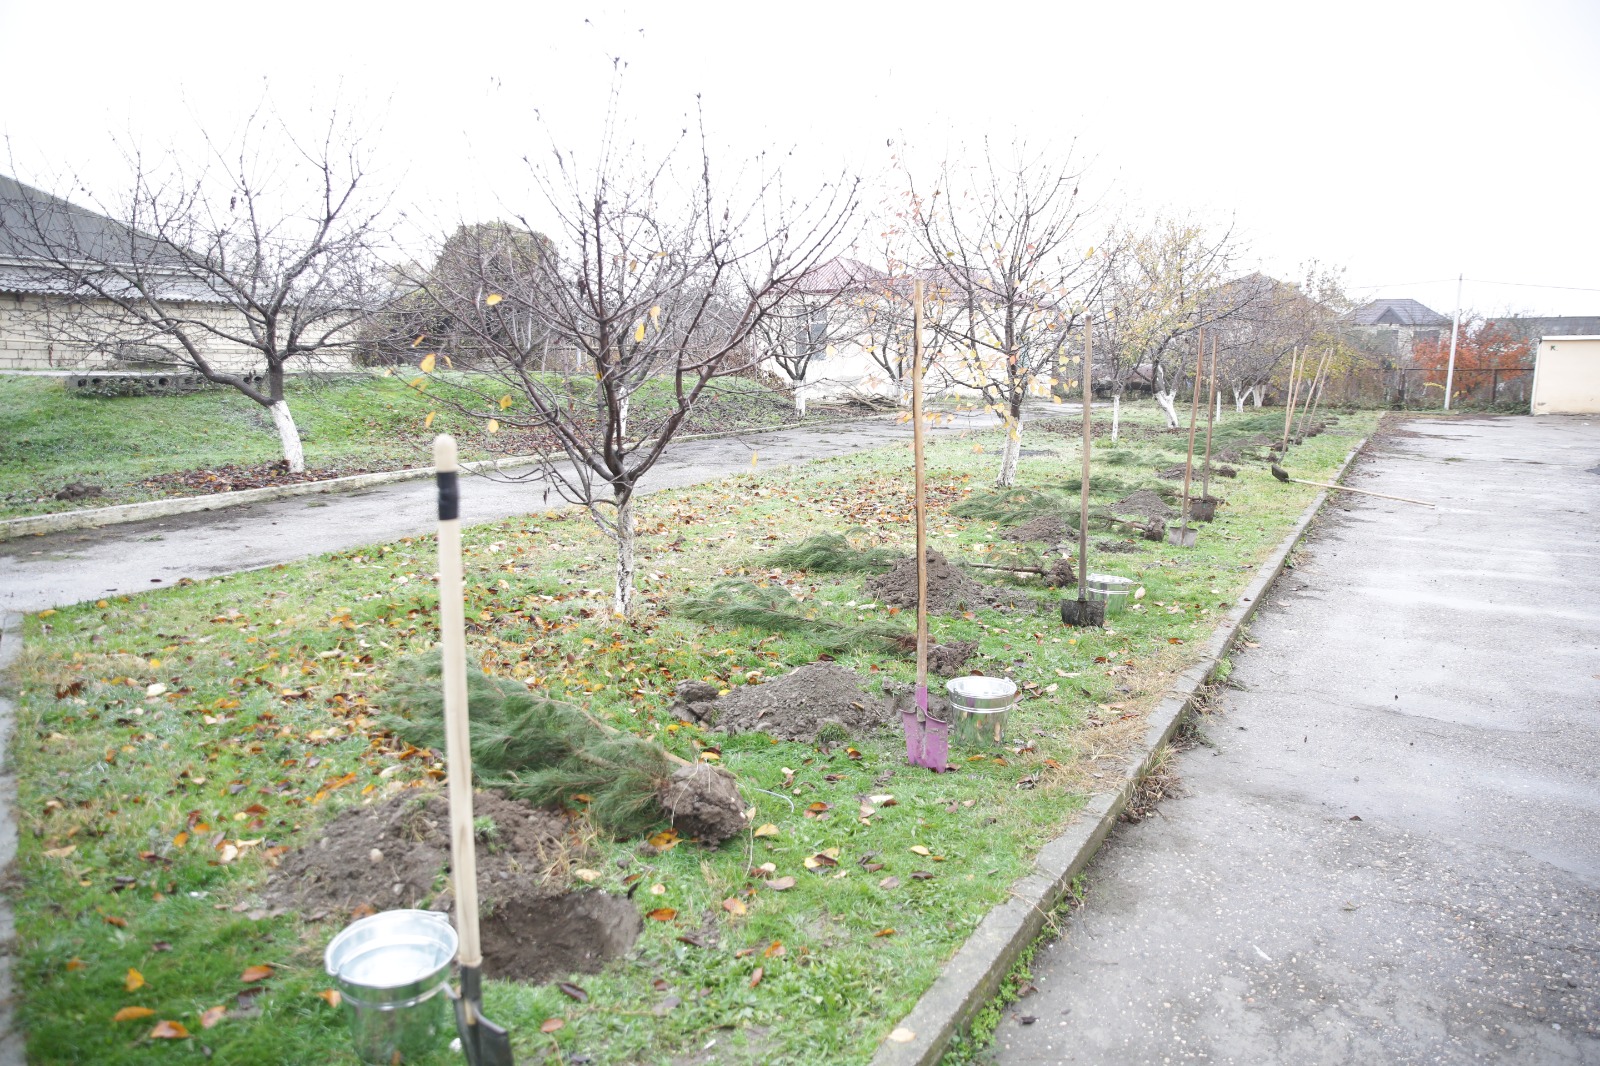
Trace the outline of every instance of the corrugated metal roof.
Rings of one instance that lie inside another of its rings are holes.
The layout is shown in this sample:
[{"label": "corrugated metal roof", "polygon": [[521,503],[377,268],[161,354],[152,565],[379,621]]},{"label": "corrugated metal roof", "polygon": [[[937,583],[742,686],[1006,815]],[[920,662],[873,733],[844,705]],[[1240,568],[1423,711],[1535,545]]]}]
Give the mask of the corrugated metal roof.
[{"label": "corrugated metal roof", "polygon": [[1415,300],[1404,298],[1374,299],[1350,313],[1350,321],[1355,325],[1365,326],[1380,325],[1391,325],[1411,327],[1438,327],[1452,325],[1452,320]]}]

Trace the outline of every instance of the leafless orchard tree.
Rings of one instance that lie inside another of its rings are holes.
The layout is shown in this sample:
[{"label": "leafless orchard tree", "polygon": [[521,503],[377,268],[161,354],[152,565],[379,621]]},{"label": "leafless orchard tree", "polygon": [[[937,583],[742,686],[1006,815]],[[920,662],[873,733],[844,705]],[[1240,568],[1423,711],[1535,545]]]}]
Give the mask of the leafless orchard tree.
[{"label": "leafless orchard tree", "polygon": [[[829,183],[809,202],[787,199],[774,174],[747,172],[735,177],[745,194],[727,193],[715,182],[704,130],[659,157],[623,140],[611,123],[592,165],[556,149],[531,170],[549,219],[550,249],[509,271],[492,247],[462,258],[467,267],[417,279],[456,331],[450,346],[471,346],[483,375],[455,383],[483,397],[474,413],[511,427],[534,431],[548,443],[540,457],[540,475],[566,499],[581,504],[617,546],[613,611],[630,614],[635,600],[635,494],[641,478],[655,465],[696,404],[719,377],[750,369],[750,337],[839,240],[855,210],[855,181]],[[582,372],[560,375],[541,371],[548,344],[569,350]],[[669,384],[670,402],[645,410],[634,401],[652,379]],[[526,235],[537,231],[524,217],[517,222]]]},{"label": "leafless orchard tree", "polygon": [[1177,425],[1175,398],[1193,362],[1191,351],[1195,333],[1202,324],[1215,323],[1238,312],[1239,307],[1218,296],[1219,288],[1228,278],[1238,254],[1231,230],[1213,234],[1195,220],[1163,215],[1147,227],[1124,234],[1117,242],[1120,253],[1111,260],[1114,266],[1104,290],[1103,326],[1112,345],[1105,364],[1121,371],[1115,375],[1117,389],[1134,376],[1147,381],[1171,428]]},{"label": "leafless orchard tree", "polygon": [[901,168],[909,195],[905,219],[905,230],[927,264],[941,312],[930,321],[942,347],[936,366],[950,384],[972,390],[1003,419],[1008,432],[996,484],[1014,485],[1021,444],[1024,401],[1031,395],[1047,395],[1067,341],[1103,282],[1102,261],[1095,253],[1084,202],[1079,195],[1080,173],[1070,152],[1060,158],[1018,142],[1002,150],[985,142],[974,163],[965,166],[946,160],[929,188],[915,178],[909,166]]},{"label": "leafless orchard tree", "polygon": [[59,339],[75,345],[189,371],[236,390],[270,411],[289,471],[305,470],[301,438],[285,396],[285,374],[348,360],[358,323],[378,304],[384,284],[378,248],[386,202],[371,195],[367,156],[347,125],[335,114],[315,141],[297,140],[282,122],[257,114],[229,145],[207,139],[207,155],[194,163],[170,152],[153,163],[138,151],[129,154],[130,183],[116,207],[85,210],[57,197],[28,190],[0,212],[9,237],[50,280],[51,289],[66,309],[49,326]]}]

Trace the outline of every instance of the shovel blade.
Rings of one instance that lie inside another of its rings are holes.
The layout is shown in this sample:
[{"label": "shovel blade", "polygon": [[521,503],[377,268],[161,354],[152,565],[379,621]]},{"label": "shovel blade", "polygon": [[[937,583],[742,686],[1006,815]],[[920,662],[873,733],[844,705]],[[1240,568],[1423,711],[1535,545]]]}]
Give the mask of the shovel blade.
[{"label": "shovel blade", "polygon": [[1167,539],[1170,544],[1181,547],[1192,547],[1196,544],[1198,531],[1192,528],[1188,529],[1179,526],[1177,527],[1169,527],[1167,531]]},{"label": "shovel blade", "polygon": [[1063,624],[1073,627],[1101,627],[1104,623],[1104,610],[1105,604],[1101,601],[1084,600],[1062,600],[1060,610]]},{"label": "shovel blade", "polygon": [[917,710],[902,711],[901,716],[905,734],[908,763],[917,766],[923,765],[923,754],[925,743],[925,733],[924,722],[918,720]]},{"label": "shovel blade", "polygon": [[949,723],[929,716],[926,720],[924,739],[924,758],[921,765],[928,769],[941,773],[949,768]]},{"label": "shovel blade", "polygon": [[458,995],[451,992],[462,1051],[470,1066],[515,1066],[509,1034],[506,1028],[483,1017],[481,1010],[481,976],[477,968],[461,968],[462,992]]}]

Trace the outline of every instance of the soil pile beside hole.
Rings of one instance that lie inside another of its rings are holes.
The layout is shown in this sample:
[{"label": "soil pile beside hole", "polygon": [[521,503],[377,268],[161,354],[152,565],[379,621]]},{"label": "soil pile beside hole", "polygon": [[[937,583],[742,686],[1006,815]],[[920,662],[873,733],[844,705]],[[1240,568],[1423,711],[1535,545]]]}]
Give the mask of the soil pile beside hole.
[{"label": "soil pile beside hole", "polygon": [[1016,542],[1039,542],[1053,544],[1076,537],[1077,533],[1059,515],[1040,515],[1021,524],[1007,531],[1002,535],[1005,540]]},{"label": "soil pile beside hole", "polygon": [[1145,489],[1133,493],[1112,505],[1110,509],[1114,514],[1121,516],[1135,516],[1150,520],[1165,518],[1173,513],[1173,509],[1154,491]]},{"label": "soil pile beside hole", "polygon": [[1137,542],[1124,540],[1117,541],[1102,541],[1095,544],[1096,551],[1116,554],[1140,551],[1140,546]]},{"label": "soil pile beside hole", "polygon": [[847,736],[859,736],[881,731],[892,723],[890,712],[881,699],[864,691],[858,674],[833,662],[819,662],[802,666],[782,677],[739,688],[714,703],[716,729],[729,733],[764,732],[780,739],[816,743],[821,732],[841,730]]},{"label": "soil pile beside hole", "polygon": [[[593,890],[573,895],[563,890],[569,864],[584,852],[565,817],[488,791],[474,795],[474,814],[480,829],[476,852],[484,931],[485,971],[494,978],[539,981],[577,971],[594,972],[607,960],[629,950],[643,923],[633,902]],[[261,892],[262,903],[271,908],[298,911],[314,922],[328,916],[344,922],[355,910],[409,908],[449,910],[454,900],[449,887],[449,826],[447,801],[439,794],[412,791],[379,803],[348,808],[326,825],[317,839],[285,856]],[[516,935],[489,932],[508,920],[517,923]],[[539,943],[538,951],[521,951],[517,944]]]},{"label": "soil pile beside hole", "polygon": [[[942,612],[983,607],[1008,607],[1031,603],[1031,598],[1023,593],[980,583],[952,564],[939,552],[929,550],[927,557],[928,605],[929,611]],[[917,607],[917,567],[915,558],[908,558],[886,573],[866,581],[867,590],[880,602],[905,609]]]},{"label": "soil pile beside hole", "polygon": [[658,803],[669,816],[673,826],[682,836],[699,840],[705,845],[714,847],[745,829],[747,822],[743,813],[745,805],[738,791],[733,775],[724,769],[704,763],[695,763],[678,769],[658,794]]},{"label": "soil pile beside hole", "polygon": [[935,645],[928,650],[928,668],[931,673],[947,677],[953,677],[963,672],[967,662],[977,651],[979,644],[975,641],[960,641],[950,644]]}]

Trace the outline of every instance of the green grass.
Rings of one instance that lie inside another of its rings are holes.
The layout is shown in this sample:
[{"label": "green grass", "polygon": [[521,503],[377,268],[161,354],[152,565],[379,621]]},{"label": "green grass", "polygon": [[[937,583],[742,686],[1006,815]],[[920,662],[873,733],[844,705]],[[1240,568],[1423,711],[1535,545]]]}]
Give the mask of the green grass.
[{"label": "green grass", "polygon": [[[0,375],[0,518],[138,501],[169,493],[139,484],[141,480],[171,472],[273,463],[283,456],[268,412],[234,390],[220,388],[169,396],[82,396],[53,379]],[[408,387],[406,376],[290,380],[286,396],[301,432],[308,469],[337,474],[428,465],[432,435],[444,429],[457,435],[468,460],[516,450],[513,436],[488,434],[484,422],[456,415],[437,396],[465,397],[451,382],[470,380],[458,375],[437,375],[422,394]],[[746,378],[723,379],[683,432],[771,427],[795,420],[789,400]],[[645,421],[669,401],[666,382],[647,385],[636,402],[632,417]],[[54,494],[73,481],[102,485],[106,494],[78,501],[56,501]],[[429,411],[438,411],[432,427],[423,426]]]},{"label": "green grass", "polygon": [[[590,995],[582,1006],[550,986],[489,985],[488,1015],[512,1026],[523,1063],[585,1053],[593,1063],[679,1063],[714,1040],[719,1062],[862,1063],[1092,789],[1115,787],[1110,760],[1143,735],[1142,714],[1155,705],[1316,489],[1277,483],[1255,466],[1222,489],[1230,504],[1190,552],[1151,543],[1133,555],[1098,557],[1093,568],[1138,577],[1147,595],[1109,631],[1065,631],[1054,614],[1059,594],[1039,593],[1037,610],[933,617],[934,640],[979,640],[978,667],[1026,686],[1010,732],[1037,745],[1033,752],[956,753],[960,772],[938,776],[907,767],[898,735],[853,738],[852,750],[699,732],[664,713],[676,681],[701,677],[729,689],[816,659],[807,634],[700,625],[673,614],[672,605],[729,577],[787,587],[820,617],[848,625],[876,619],[859,576],[776,569],[772,552],[808,533],[870,528],[883,548],[911,550],[909,451],[900,445],[646,498],[641,505],[641,615],[629,625],[608,617],[608,550],[582,514],[562,511],[467,530],[471,661],[691,757],[713,743],[774,837],[744,836],[713,852],[688,844],[645,858],[634,840],[596,842],[582,865],[601,874],[597,886],[620,892],[636,874],[640,909],[675,908],[673,921],[650,921],[632,956],[576,980]],[[341,922],[251,915],[251,894],[268,873],[269,847],[304,845],[342,807],[434,783],[377,731],[390,666],[434,642],[433,540],[407,540],[29,617],[17,688],[19,1020],[35,1063],[155,1063],[209,1049],[214,1063],[353,1062],[342,1017],[314,993],[327,987],[319,952]],[[994,433],[930,447],[931,545],[953,558],[985,559],[1004,527],[953,517],[948,507],[992,480],[1000,442]],[[254,1017],[230,1017],[202,1032],[201,1011],[236,1004],[244,968],[273,963]],[[1355,439],[1326,434],[1295,452],[1295,469],[1313,478],[1330,473]],[[909,656],[855,651],[839,661],[871,676],[911,680]],[[1058,456],[1022,460],[1022,481],[1035,486],[1077,476],[1068,447]],[[183,1023],[191,1041],[142,1040],[159,1018]],[[749,874],[765,862],[799,884],[774,893]],[[211,841],[261,840],[225,865]],[[808,872],[805,857],[837,847],[839,868]],[[881,792],[897,798],[862,822],[859,798]],[[114,1012],[145,1005],[154,1016],[114,1025]],[[708,929],[715,946],[693,948],[676,937]],[[1346,417],[1341,433],[1366,433],[1371,418]],[[734,919],[720,903],[738,895],[749,913]],[[124,990],[130,967],[145,975],[144,988]],[[814,802],[831,804],[825,819],[803,816]],[[566,1026],[547,1037],[538,1026],[559,1016]]]}]

